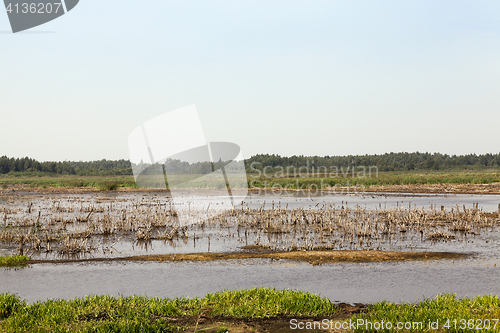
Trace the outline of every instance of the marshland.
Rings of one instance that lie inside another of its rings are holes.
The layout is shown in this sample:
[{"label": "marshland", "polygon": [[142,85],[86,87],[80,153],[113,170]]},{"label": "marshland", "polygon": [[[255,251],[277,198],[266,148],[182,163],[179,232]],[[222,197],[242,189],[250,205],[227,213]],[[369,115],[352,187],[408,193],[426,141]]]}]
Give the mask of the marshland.
[{"label": "marshland", "polygon": [[[428,207],[418,207],[417,204],[398,202],[396,207],[379,206],[373,209],[359,204],[349,204],[346,197],[338,203],[334,203],[335,196],[317,196],[314,205],[303,206],[291,197],[254,196],[250,199],[234,203],[230,210],[219,209],[217,199],[212,199],[212,216],[197,223],[182,225],[177,216],[177,209],[168,196],[157,194],[120,194],[108,195],[97,193],[80,195],[17,195],[5,197],[0,201],[0,235],[1,249],[4,253],[30,256],[34,260],[115,258],[150,255],[178,255],[190,253],[229,253],[253,256],[302,251],[387,251],[412,252],[448,249],[453,252],[453,247],[465,248],[466,244],[474,241],[487,244],[490,238],[498,235],[499,211],[487,212],[479,208],[479,203],[450,207],[432,204]],[[194,203],[198,199],[186,197],[187,204]],[[324,261],[331,261],[325,256]]]},{"label": "marshland", "polygon": [[[438,318],[436,307],[456,317],[492,319],[499,299],[483,295],[498,294],[500,283],[500,237],[499,195],[440,193],[375,193],[350,187],[304,191],[261,187],[252,189],[248,197],[235,197],[231,205],[221,197],[225,191],[187,193],[181,200],[174,201],[167,190],[140,190],[102,181],[87,187],[78,184],[74,187],[9,185],[0,190],[0,267],[0,328],[9,331],[23,330],[26,320],[40,332],[57,329],[75,331],[204,331],[211,332],[242,331],[290,332],[290,318],[295,316],[311,322],[326,318],[339,322],[351,319],[376,320],[390,318],[429,319]],[[180,217],[187,212],[195,222],[186,224]],[[407,315],[416,306],[421,309],[417,317]],[[57,313],[57,319],[40,313]],[[138,313],[135,308],[150,309]],[[470,303],[476,306],[471,314]]]},{"label": "marshland", "polygon": [[500,67],[500,2],[489,1],[401,1],[197,1],[118,2],[66,0],[53,2],[61,11],[25,10],[18,12],[16,1],[7,1],[2,36],[2,73],[0,175],[0,332],[158,333],[163,332],[215,333],[350,332],[500,332],[500,158],[499,143]]},{"label": "marshland", "polygon": [[[499,245],[499,196],[464,195],[320,193],[315,195],[305,192],[269,193],[253,194],[243,200],[236,200],[230,209],[224,210],[216,198],[209,199],[213,215],[194,224],[182,225],[177,216],[177,209],[166,191],[115,191],[57,192],[6,189],[0,199],[0,256],[26,256],[22,266],[12,262],[1,271],[2,291],[18,293],[30,301],[57,297],[68,298],[90,294],[146,294],[156,296],[200,296],[223,289],[249,288],[262,285],[279,288],[294,288],[319,293],[338,301],[361,302],[414,300],[444,292],[472,295],[495,292],[498,287]],[[204,198],[186,197],[184,201],[191,207]],[[414,280],[411,286],[403,282]]]}]

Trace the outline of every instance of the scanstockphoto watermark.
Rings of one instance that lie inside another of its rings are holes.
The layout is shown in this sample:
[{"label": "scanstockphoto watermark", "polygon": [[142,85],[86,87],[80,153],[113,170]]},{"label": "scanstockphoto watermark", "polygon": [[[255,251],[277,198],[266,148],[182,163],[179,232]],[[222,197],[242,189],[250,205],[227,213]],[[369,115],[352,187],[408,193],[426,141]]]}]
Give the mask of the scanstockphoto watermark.
[{"label": "scanstockphoto watermark", "polygon": [[327,180],[321,179],[315,182],[311,182],[306,180],[302,183],[299,179],[295,179],[284,184],[277,182],[269,181],[269,182],[254,179],[249,181],[249,189],[252,189],[252,193],[259,195],[264,195],[268,194],[277,195],[284,194],[288,195],[291,193],[298,193],[298,191],[305,191],[309,197],[321,194],[325,190],[341,194],[343,193],[350,194],[362,193],[366,192],[366,187],[364,184],[354,183],[347,181],[342,184],[336,184],[332,186]]},{"label": "scanstockphoto watermark", "polygon": [[373,177],[378,178],[379,173],[378,166],[350,165],[352,166],[315,166],[314,161],[306,160],[306,165],[297,167],[295,166],[263,166],[262,163],[255,161],[250,164],[251,176],[257,178],[263,177],[266,178],[289,178],[293,177],[308,178],[318,178],[322,177],[335,178],[341,177],[345,178],[349,177],[356,178],[371,178]]},{"label": "scanstockphoto watermark", "polygon": [[364,330],[373,332],[380,331],[422,331],[425,329],[426,331],[463,330],[475,330],[480,331],[485,330],[496,329],[500,319],[493,318],[491,319],[453,319],[418,321],[384,321],[386,320],[374,321],[360,318],[358,319],[351,319],[343,321],[336,321],[329,319],[324,319],[320,321],[301,321],[295,318],[290,320],[290,330]]},{"label": "scanstockphoto watermark", "polygon": [[431,329],[435,329],[435,323],[429,321],[427,324],[420,321],[410,322],[412,321],[400,322],[395,322],[380,320],[382,321],[371,321],[363,319],[350,319],[347,321],[336,321],[329,319],[324,319],[320,321],[301,321],[297,319],[290,319],[290,330],[353,330],[362,329],[372,331],[404,330],[407,331],[423,330],[424,327]]},{"label": "scanstockphoto watermark", "polygon": [[249,167],[249,187],[255,189],[260,192],[264,192],[268,190],[275,192],[295,190],[305,190],[313,194],[323,190],[332,190],[336,192],[365,192],[365,184],[369,178],[378,178],[379,171],[377,166],[352,165],[346,166],[314,166],[314,160],[307,160],[304,166],[272,166],[268,165],[264,166],[259,162],[253,161]]},{"label": "scanstockphoto watermark", "polygon": [[58,18],[64,15],[73,9],[79,2],[79,0],[4,0],[5,9],[7,13],[13,33],[16,33],[22,31],[41,25]]}]

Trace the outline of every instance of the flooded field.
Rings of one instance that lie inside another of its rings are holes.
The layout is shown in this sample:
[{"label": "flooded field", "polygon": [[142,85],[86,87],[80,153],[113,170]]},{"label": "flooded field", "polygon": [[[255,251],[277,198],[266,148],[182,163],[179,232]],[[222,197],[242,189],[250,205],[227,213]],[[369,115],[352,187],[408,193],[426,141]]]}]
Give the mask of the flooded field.
[{"label": "flooded field", "polygon": [[[194,253],[248,253],[254,251],[364,250],[446,252],[467,254],[466,258],[408,262],[320,264],[268,258],[254,259],[238,259],[202,262],[134,262],[126,261],[91,263],[83,261],[69,264],[37,263],[23,269],[1,269],[0,274],[0,292],[15,292],[31,301],[50,298],[71,298],[88,294],[147,294],[151,296],[199,296],[219,290],[263,286],[299,289],[319,293],[333,300],[348,302],[361,302],[414,300],[444,292],[455,292],[461,295],[500,294],[500,225],[498,211],[499,195],[379,195],[328,194],[309,196],[292,193],[268,195],[255,195],[235,203],[234,207],[195,225],[180,225],[175,210],[165,192],[103,192],[72,194],[17,193],[0,197],[0,255],[25,254],[36,260],[118,258],[131,256]],[[186,206],[200,204],[203,198],[186,197]],[[217,212],[218,200],[202,203]]]}]

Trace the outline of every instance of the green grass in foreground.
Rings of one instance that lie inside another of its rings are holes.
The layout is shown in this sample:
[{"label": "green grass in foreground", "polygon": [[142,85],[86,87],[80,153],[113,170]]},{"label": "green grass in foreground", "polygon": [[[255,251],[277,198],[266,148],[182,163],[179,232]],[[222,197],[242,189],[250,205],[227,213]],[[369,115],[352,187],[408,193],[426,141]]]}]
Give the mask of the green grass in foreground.
[{"label": "green grass in foreground", "polygon": [[[335,314],[339,310],[328,299],[308,293],[291,290],[279,290],[264,288],[255,288],[246,290],[227,291],[210,294],[202,298],[187,299],[183,298],[168,299],[150,298],[137,296],[129,297],[91,296],[70,300],[51,300],[30,305],[11,294],[0,294],[0,331],[5,332],[179,332],[193,326],[199,314],[209,311],[209,315],[240,318],[270,318],[282,315],[291,317],[314,316],[326,318]],[[412,328],[399,330],[403,332],[500,332],[500,323],[495,324],[494,319],[500,318],[500,300],[498,296],[482,296],[473,298],[457,299],[454,295],[445,294],[414,304],[397,304],[386,302],[380,302],[368,307],[364,313],[355,316],[349,319],[358,323],[361,319],[372,323],[391,322],[393,327],[400,323],[410,323]],[[355,332],[385,332],[398,331],[394,329],[377,330],[359,324]],[[172,317],[185,318],[184,324],[170,320]],[[429,329],[429,324],[438,321],[438,330]],[[421,329],[416,323],[422,323]],[[477,329],[480,324],[483,329]]]},{"label": "green grass in foreground", "polygon": [[19,256],[0,256],[0,267],[3,266],[13,266],[21,264],[26,261],[30,261],[30,257],[22,255],[17,255]]},{"label": "green grass in foreground", "polygon": [[[497,296],[483,296],[472,298],[457,299],[455,295],[449,294],[443,294],[415,304],[395,304],[387,302],[380,302],[375,304],[369,308],[368,312],[358,315],[351,320],[355,321],[361,319],[365,320],[365,324],[357,327],[359,332],[372,332],[376,330],[366,321],[372,323],[391,322],[393,329],[380,329],[375,331],[382,332],[388,332],[397,331],[393,328],[400,322],[412,327],[405,331],[416,332],[500,332],[500,298]],[[429,329],[429,323],[436,323],[437,320],[438,330]]]},{"label": "green grass in foreground", "polygon": [[270,318],[278,315],[301,316],[329,316],[337,311],[336,307],[327,299],[313,294],[290,290],[279,290],[264,288],[254,288],[248,290],[226,291],[207,295],[206,297],[189,299],[181,298],[169,299],[149,298],[137,296],[131,297],[90,296],[69,301],[65,300],[51,300],[30,305],[11,294],[0,294],[0,312],[6,320],[0,321],[0,331],[11,332],[176,332],[186,329],[169,321],[168,317],[195,317],[206,308],[211,308],[210,315],[229,316],[243,318]]}]

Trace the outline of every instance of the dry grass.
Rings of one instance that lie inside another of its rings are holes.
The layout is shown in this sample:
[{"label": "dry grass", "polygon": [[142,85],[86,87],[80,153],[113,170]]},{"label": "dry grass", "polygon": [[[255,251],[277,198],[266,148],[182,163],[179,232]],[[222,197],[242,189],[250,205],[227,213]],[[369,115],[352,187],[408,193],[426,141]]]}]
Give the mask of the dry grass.
[{"label": "dry grass", "polygon": [[413,207],[369,210],[360,206],[350,207],[346,204],[317,206],[312,209],[296,208],[291,209],[278,203],[267,204],[257,208],[250,208],[242,204],[200,223],[181,227],[175,210],[165,198],[118,199],[113,197],[88,197],[72,199],[48,197],[35,200],[10,200],[0,208],[2,215],[0,227],[0,247],[17,249],[18,254],[28,254],[51,253],[55,256],[66,257],[95,253],[103,243],[108,244],[123,240],[133,243],[138,241],[145,243],[162,240],[174,246],[199,243],[210,244],[229,242],[237,248],[252,245],[280,253],[296,251],[337,250],[387,251],[392,250],[407,251],[408,247],[398,249],[397,244],[458,241],[496,229],[500,225],[498,213],[482,212],[476,205],[471,208],[457,206],[452,209],[433,207],[426,209]]},{"label": "dry grass", "polygon": [[149,261],[202,261],[225,260],[265,258],[276,260],[283,260],[305,261],[313,265],[329,263],[368,262],[374,262],[416,260],[460,259],[466,256],[462,254],[443,252],[408,252],[386,251],[351,251],[347,250],[341,251],[327,251],[302,251],[272,252],[268,251],[262,252],[215,253],[202,253],[180,254],[137,256],[127,258],[128,260]]}]

